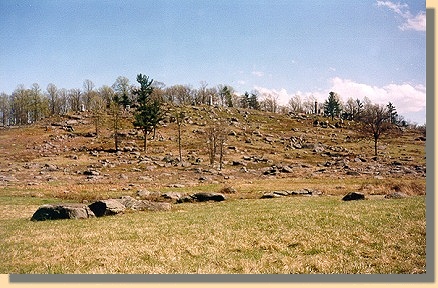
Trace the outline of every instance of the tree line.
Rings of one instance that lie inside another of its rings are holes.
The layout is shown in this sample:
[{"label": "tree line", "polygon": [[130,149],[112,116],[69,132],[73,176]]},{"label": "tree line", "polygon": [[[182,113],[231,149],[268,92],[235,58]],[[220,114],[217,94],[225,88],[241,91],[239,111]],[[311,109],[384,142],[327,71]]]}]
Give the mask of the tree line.
[{"label": "tree line", "polygon": [[[138,87],[130,82],[128,78],[120,75],[111,86],[105,85],[97,89],[93,82],[87,79],[83,83],[82,89],[76,88],[71,89],[59,88],[51,82],[44,90],[35,82],[30,88],[20,85],[9,95],[5,93],[0,93],[0,126],[24,125],[34,123],[44,118],[56,115],[62,115],[84,111],[95,111],[110,110],[115,103],[125,108],[134,107],[139,104],[137,95]],[[151,84],[151,98],[161,103],[165,102],[180,105],[211,105],[229,107],[272,110],[272,99],[260,100],[261,96],[258,91],[246,92],[240,97],[230,85],[219,85],[211,87],[205,82],[201,82],[199,88],[194,88],[190,85],[174,85],[166,87],[164,83],[154,80]]]},{"label": "tree line", "polygon": [[[131,83],[129,79],[120,75],[111,86],[105,85],[97,89],[93,82],[87,79],[83,83],[82,89],[76,88],[71,89],[59,88],[53,83],[48,84],[44,90],[35,82],[29,89],[22,85],[18,85],[11,95],[0,93],[0,126],[24,125],[29,124],[50,116],[87,111],[111,111],[111,107],[116,104],[125,108],[139,106],[137,94],[138,87]],[[172,103],[176,105],[207,105],[227,107],[246,108],[271,112],[284,113],[290,112],[295,113],[317,114],[349,120],[360,120],[360,115],[372,105],[371,101],[366,97],[362,100],[350,98],[344,103],[339,95],[334,92],[330,92],[326,101],[322,103],[318,103],[315,97],[311,95],[303,98],[299,95],[292,96],[287,105],[283,106],[278,104],[278,95],[267,93],[262,93],[257,90],[238,95],[233,87],[228,85],[220,85],[209,87],[205,81],[200,82],[199,88],[194,88],[190,85],[184,85],[178,84],[167,87],[164,83],[157,81],[151,81],[151,98],[160,103]],[[388,103],[387,107],[391,123],[401,126],[406,126],[410,124],[398,113],[392,103]]]}]

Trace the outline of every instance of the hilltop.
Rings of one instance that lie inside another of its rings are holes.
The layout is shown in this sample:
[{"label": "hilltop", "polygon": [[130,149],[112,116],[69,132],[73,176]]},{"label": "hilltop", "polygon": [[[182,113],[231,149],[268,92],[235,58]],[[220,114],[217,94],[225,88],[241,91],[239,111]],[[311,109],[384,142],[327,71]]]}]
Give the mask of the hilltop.
[{"label": "hilltop", "polygon": [[[93,115],[87,112],[45,119],[29,126],[0,129],[0,187],[5,195],[27,195],[35,197],[55,197],[82,201],[124,195],[136,195],[137,191],[181,192],[210,191],[217,192],[232,186],[231,198],[257,198],[265,192],[281,189],[311,189],[323,195],[342,195],[352,191],[360,191],[370,195],[383,195],[392,191],[400,191],[412,195],[425,194],[426,165],[425,148],[425,136],[420,130],[406,129],[382,136],[379,142],[379,156],[373,157],[373,140],[361,134],[357,128],[359,124],[353,121],[345,121],[340,126],[338,121],[309,114],[285,114],[269,113],[255,110],[206,106],[191,106],[177,107],[165,104],[165,116],[153,140],[149,134],[147,152],[143,151],[142,133],[132,128],[132,117],[127,111],[120,124],[119,137],[119,151],[115,150],[111,116],[107,115],[102,119],[96,136]],[[214,165],[210,165],[206,132],[214,123],[219,123],[226,133],[224,151],[223,168],[219,170],[219,155]],[[177,112],[184,112],[185,117],[181,127],[182,161],[179,161],[178,140],[178,126],[174,118]],[[324,123],[315,126],[315,119]]]}]

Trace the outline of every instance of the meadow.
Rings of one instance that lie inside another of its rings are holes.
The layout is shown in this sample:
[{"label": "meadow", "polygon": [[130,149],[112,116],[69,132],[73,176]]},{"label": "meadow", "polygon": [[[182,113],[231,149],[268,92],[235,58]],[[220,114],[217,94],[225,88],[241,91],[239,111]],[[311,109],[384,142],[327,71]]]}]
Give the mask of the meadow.
[{"label": "meadow", "polygon": [[194,273],[221,274],[307,274],[320,273],[361,274],[426,273],[426,235],[425,196],[418,196],[395,200],[376,196],[364,201],[345,202],[334,196],[317,197],[293,197],[277,199],[244,199],[227,201],[219,203],[187,203],[175,205],[172,211],[127,213],[121,215],[90,219],[31,222],[29,218],[38,205],[58,201],[54,199],[41,200],[36,198],[0,197],[0,239],[1,273],[22,274],[34,273],[137,274],[190,274]]}]

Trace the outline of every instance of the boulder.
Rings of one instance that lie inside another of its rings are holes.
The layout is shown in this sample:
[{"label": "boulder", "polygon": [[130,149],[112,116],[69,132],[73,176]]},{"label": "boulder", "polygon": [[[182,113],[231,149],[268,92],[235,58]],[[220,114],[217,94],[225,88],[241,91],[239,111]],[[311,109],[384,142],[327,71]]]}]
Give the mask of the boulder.
[{"label": "boulder", "polygon": [[151,211],[167,211],[171,210],[172,207],[170,203],[164,202],[157,202],[146,200],[140,200],[138,204],[133,207],[132,209],[139,211],[146,211],[144,210]]},{"label": "boulder", "polygon": [[283,166],[281,170],[281,172],[286,173],[293,173],[293,169],[289,166]]},{"label": "boulder", "polygon": [[182,197],[178,199],[177,198],[177,203],[190,203],[195,202],[195,199],[190,196],[191,195],[187,195]]},{"label": "boulder", "polygon": [[127,208],[117,200],[115,199],[108,199],[106,200],[100,200],[93,203],[88,206],[95,215],[95,216],[100,217],[102,216],[113,215],[121,213]]},{"label": "boulder", "polygon": [[214,201],[218,202],[226,200],[226,198],[223,194],[219,193],[212,193],[204,192],[201,192],[191,195],[192,199],[193,198],[197,201],[201,202],[210,201]]},{"label": "boulder", "polygon": [[262,199],[277,198],[282,197],[282,195],[274,193],[275,192],[267,192],[263,194],[260,199]]},{"label": "boulder", "polygon": [[386,194],[384,198],[387,199],[402,199],[408,197],[408,195],[404,193],[400,192],[394,192],[392,193]]},{"label": "boulder", "polygon": [[95,215],[91,209],[85,204],[47,204],[39,207],[30,220],[35,221],[55,220],[62,219],[83,219],[95,217]]},{"label": "boulder", "polygon": [[358,192],[350,192],[341,199],[344,201],[361,200],[365,200],[365,196],[364,193]]},{"label": "boulder", "polygon": [[181,198],[182,196],[182,194],[178,192],[169,192],[161,194],[161,197],[165,198],[163,199],[168,199],[177,200]]}]

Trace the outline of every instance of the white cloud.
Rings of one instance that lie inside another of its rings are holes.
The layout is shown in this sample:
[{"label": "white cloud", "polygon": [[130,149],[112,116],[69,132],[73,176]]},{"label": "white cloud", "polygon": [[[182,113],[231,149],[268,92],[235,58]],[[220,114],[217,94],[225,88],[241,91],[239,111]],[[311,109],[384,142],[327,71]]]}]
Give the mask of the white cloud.
[{"label": "white cloud", "polygon": [[406,23],[402,24],[404,25],[399,26],[401,30],[405,31],[406,30],[425,31],[426,31],[426,14],[423,12],[418,13],[415,17],[411,17],[407,19]]},{"label": "white cloud", "polygon": [[365,97],[369,98],[373,103],[382,104],[387,104],[388,102],[392,102],[400,114],[420,111],[426,107],[426,88],[422,85],[413,86],[410,84],[405,83],[401,84],[391,84],[380,87],[368,85],[369,84],[358,83],[351,80],[336,77],[332,79],[332,87],[329,89],[339,94],[343,100],[347,100],[349,97],[361,99],[361,100]]},{"label": "white cloud", "polygon": [[264,72],[260,71],[252,71],[251,74],[256,76],[259,77],[263,77],[264,76]]},{"label": "white cloud", "polygon": [[[407,83],[399,84],[389,84],[381,87],[357,82],[347,79],[337,77],[330,79],[329,89],[323,89],[305,92],[297,91],[289,93],[286,89],[271,89],[257,86],[253,87],[262,95],[270,95],[276,97],[279,105],[287,105],[288,101],[295,95],[300,95],[303,100],[310,96],[314,96],[318,102],[323,103],[327,98],[330,91],[334,91],[340,95],[341,99],[345,102],[350,98],[362,100],[366,97],[376,104],[387,105],[390,101],[395,106],[399,114],[405,116],[409,121],[409,115],[415,115],[416,118],[425,111],[426,103],[426,87],[423,85],[412,85]],[[423,120],[419,119],[414,119],[419,123]],[[425,114],[423,118],[425,119]]]},{"label": "white cloud", "polygon": [[426,31],[426,14],[424,11],[420,11],[417,15],[414,15],[410,12],[409,7],[407,4],[394,3],[390,1],[381,1],[377,0],[377,7],[385,7],[391,10],[395,13],[403,18],[405,22],[398,27],[403,31],[409,30],[420,31]]}]

